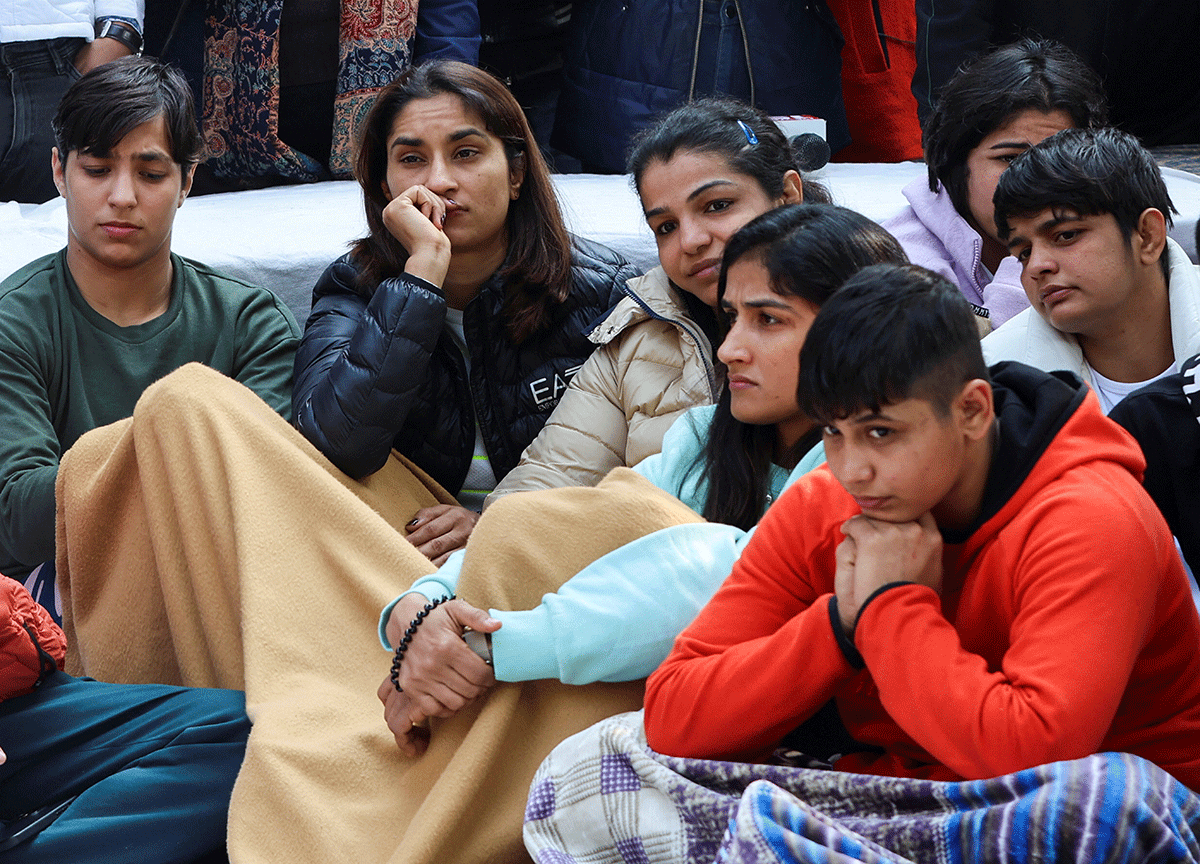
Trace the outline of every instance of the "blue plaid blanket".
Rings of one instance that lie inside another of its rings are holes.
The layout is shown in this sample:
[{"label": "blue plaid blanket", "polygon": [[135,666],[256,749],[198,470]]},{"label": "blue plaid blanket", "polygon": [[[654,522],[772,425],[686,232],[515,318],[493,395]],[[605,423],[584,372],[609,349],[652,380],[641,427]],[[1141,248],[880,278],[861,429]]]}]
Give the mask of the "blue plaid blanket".
[{"label": "blue plaid blanket", "polygon": [[859,775],[827,770],[671,758],[647,748],[639,712],[613,717],[565,741],[542,764],[531,787],[524,832],[526,846],[538,864],[776,864],[852,862],[1022,862],[1200,862],[1200,798],[1155,765],[1133,755],[1109,753],[1046,765],[992,779],[964,782],[940,782]]}]

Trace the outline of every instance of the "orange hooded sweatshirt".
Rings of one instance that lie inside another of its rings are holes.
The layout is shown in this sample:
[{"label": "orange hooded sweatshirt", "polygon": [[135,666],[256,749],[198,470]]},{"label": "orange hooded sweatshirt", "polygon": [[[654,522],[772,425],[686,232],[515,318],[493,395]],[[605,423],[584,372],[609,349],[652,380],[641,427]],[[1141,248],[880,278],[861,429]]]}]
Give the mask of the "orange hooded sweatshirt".
[{"label": "orange hooded sweatshirt", "polygon": [[1169,529],[1139,482],[1145,461],[1132,437],[1101,413],[1096,397],[1073,375],[1049,376],[1017,363],[993,366],[999,432],[979,521],[958,537],[943,531],[943,591],[905,582],[878,594],[860,613],[853,641],[866,667],[856,670],[837,641],[829,610],[841,524],[860,510],[825,467],[800,479],[767,512],[731,575],[647,682],[645,726],[651,748],[670,755],[748,761],[766,758],[785,735],[834,697],[846,728],[856,740],[884,751],[846,755],[835,764],[838,770],[943,780],[984,778],[1104,751],[1128,751],[1154,762],[1194,790],[1200,790],[1200,622]]}]

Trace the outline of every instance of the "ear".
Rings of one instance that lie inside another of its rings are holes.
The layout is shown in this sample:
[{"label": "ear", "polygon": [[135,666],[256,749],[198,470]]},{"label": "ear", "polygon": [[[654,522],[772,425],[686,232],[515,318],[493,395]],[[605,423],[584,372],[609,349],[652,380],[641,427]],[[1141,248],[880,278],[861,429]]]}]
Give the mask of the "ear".
[{"label": "ear", "polygon": [[522,152],[515,155],[510,161],[509,175],[510,183],[510,200],[515,201],[519,196],[521,187],[525,178],[526,172],[526,155]]},{"label": "ear", "polygon": [[968,440],[975,441],[981,440],[989,434],[994,424],[995,418],[994,398],[991,385],[985,380],[976,378],[965,383],[951,406],[952,414],[960,430]]},{"label": "ear", "polygon": [[65,160],[60,160],[59,152],[57,147],[53,147],[51,156],[53,181],[59,193],[63,198],[67,198],[67,188],[65,180]]},{"label": "ear", "polygon": [[188,195],[192,186],[197,165],[194,163],[181,169],[183,174],[180,194],[178,199],[177,208],[181,206]]},{"label": "ear", "polygon": [[778,200],[778,205],[795,204],[803,203],[803,188],[801,176],[796,170],[788,170],[783,177],[783,193]]},{"label": "ear", "polygon": [[388,186],[386,180],[381,181],[381,186],[383,194],[385,200],[389,202],[392,200],[392,195]]},{"label": "ear", "polygon": [[1165,217],[1161,211],[1155,208],[1148,208],[1141,213],[1132,240],[1135,254],[1142,265],[1156,265],[1165,251],[1167,232]]}]

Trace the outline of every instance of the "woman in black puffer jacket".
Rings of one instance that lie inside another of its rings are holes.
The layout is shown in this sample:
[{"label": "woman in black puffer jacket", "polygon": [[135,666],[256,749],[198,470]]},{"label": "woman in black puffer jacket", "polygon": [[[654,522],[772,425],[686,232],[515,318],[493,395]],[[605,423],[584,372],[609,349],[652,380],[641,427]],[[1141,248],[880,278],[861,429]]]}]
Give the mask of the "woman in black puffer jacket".
[{"label": "woman in black puffer jacket", "polygon": [[296,425],[339,469],[359,479],[382,467],[393,447],[425,470],[465,506],[440,505],[421,510],[409,528],[411,541],[437,564],[466,541],[484,497],[511,468],[544,424],[571,377],[595,347],[586,336],[621,295],[622,283],[637,273],[611,250],[569,236],[564,227],[549,175],[518,103],[498,80],[476,68],[451,61],[434,61],[404,74],[380,93],[366,120],[355,172],[363,188],[369,235],[327,269],[315,287],[312,310],[297,356],[293,405]]}]

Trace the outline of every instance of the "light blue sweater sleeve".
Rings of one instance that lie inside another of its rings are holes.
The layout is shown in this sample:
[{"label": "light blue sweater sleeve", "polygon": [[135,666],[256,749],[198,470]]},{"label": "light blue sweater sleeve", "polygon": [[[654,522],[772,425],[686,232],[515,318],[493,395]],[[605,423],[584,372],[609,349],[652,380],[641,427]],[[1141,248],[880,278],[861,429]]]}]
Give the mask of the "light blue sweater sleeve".
[{"label": "light blue sweater sleeve", "polygon": [[721,585],[739,555],[746,532],[732,526],[705,522],[667,527],[625,545],[596,560],[554,592],[545,595],[536,610],[514,612],[489,610],[503,625],[491,636],[496,679],[514,681],[556,678],[568,684],[633,680],[648,676],[667,655],[677,634],[683,630]]},{"label": "light blue sweater sleeve", "polygon": [[[723,524],[700,523],[669,527],[642,537],[601,557],[563,584],[556,593],[546,594],[537,609],[526,611],[488,610],[503,625],[492,636],[494,670],[498,680],[513,681],[555,678],[569,684],[631,680],[648,676],[666,657],[676,637],[693,619],[729,575],[744,546],[753,533]],[[820,443],[805,454],[785,480],[781,470],[772,477],[774,498],[801,476],[824,462],[824,448]]]},{"label": "light blue sweater sleeve", "polygon": [[664,436],[661,451],[648,457],[632,468],[659,488],[673,495],[698,514],[703,511],[707,492],[707,484],[699,463],[715,411],[715,405],[693,407],[676,419]]},{"label": "light blue sweater sleeve", "polygon": [[419,579],[406,591],[401,594],[383,608],[379,619],[378,632],[381,644],[388,651],[394,650],[386,635],[386,625],[396,604],[404,597],[412,593],[421,593],[429,600],[445,597],[448,598],[455,594],[466,549],[460,549],[452,553],[438,570]]},{"label": "light blue sweater sleeve", "polygon": [[[503,626],[491,636],[495,677],[503,681],[557,679],[569,684],[634,680],[648,676],[667,656],[676,636],[690,623],[724,581],[753,532],[715,523],[697,523],[667,527],[620,547],[592,562],[531,610],[488,610]],[[711,407],[692,410],[675,422],[665,439],[662,458],[650,457],[634,469],[669,492],[689,495],[683,501],[697,511],[703,506],[704,485],[685,471],[698,455],[712,415]],[[411,589],[432,598],[454,594],[464,555],[459,550],[438,571],[415,582]],[[773,498],[825,459],[822,444],[806,453],[788,476],[778,469],[771,477]],[[384,627],[397,600],[384,609],[379,625],[380,642],[389,649]]]}]

